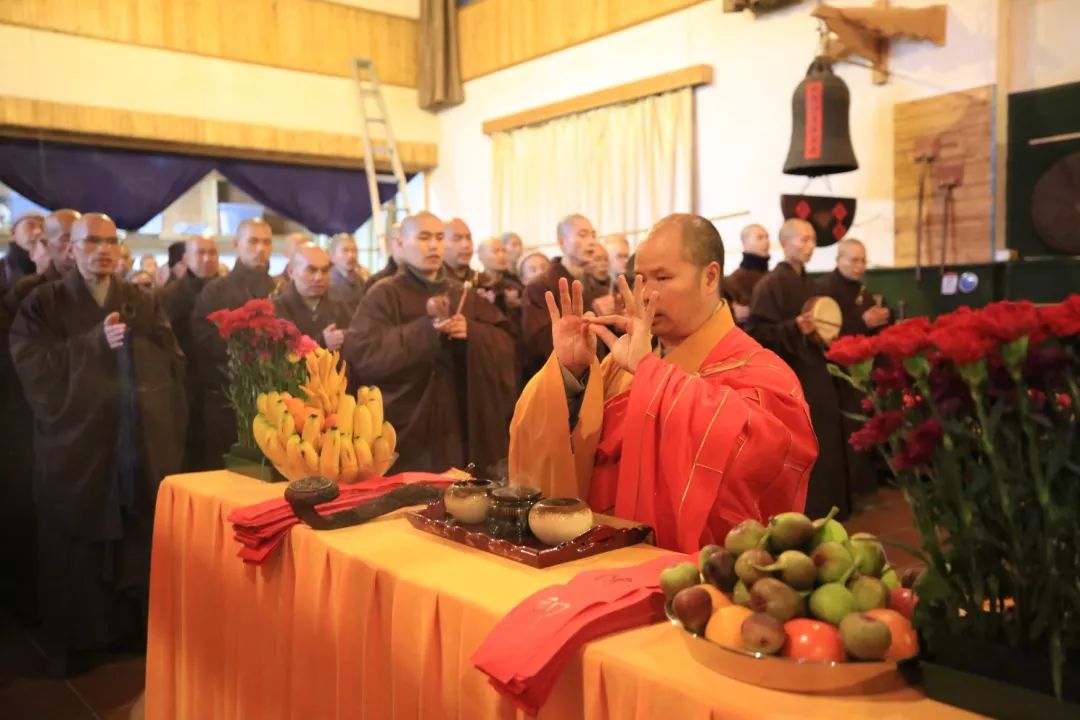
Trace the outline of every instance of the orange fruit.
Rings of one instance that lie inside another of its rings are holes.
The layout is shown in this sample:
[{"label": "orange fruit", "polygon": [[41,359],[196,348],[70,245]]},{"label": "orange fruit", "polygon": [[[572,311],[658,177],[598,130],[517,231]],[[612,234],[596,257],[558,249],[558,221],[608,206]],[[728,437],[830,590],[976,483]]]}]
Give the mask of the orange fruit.
[{"label": "orange fruit", "polygon": [[730,598],[717,588],[707,583],[697,585],[709,592],[712,602],[713,613],[720,608],[729,606],[733,604]]},{"label": "orange fruit", "polygon": [[705,637],[709,640],[721,645],[737,649],[742,649],[741,629],[743,621],[754,613],[748,608],[731,604],[714,611],[705,629]]},{"label": "orange fruit", "polygon": [[919,653],[919,648],[917,635],[910,621],[897,611],[883,608],[867,610],[864,614],[885,623],[889,627],[892,637],[892,642],[883,659],[889,660],[896,660],[911,657]]}]

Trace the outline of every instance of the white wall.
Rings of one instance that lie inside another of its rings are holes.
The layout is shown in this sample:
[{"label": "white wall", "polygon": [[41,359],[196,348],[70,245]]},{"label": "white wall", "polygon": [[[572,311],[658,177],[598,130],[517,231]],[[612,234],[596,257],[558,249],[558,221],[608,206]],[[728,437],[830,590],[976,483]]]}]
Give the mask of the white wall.
[{"label": "white wall", "polygon": [[418,18],[420,14],[420,0],[327,0],[340,4],[349,5],[387,14],[411,18]]},{"label": "white wall", "polygon": [[1012,61],[1010,67],[1010,91],[1017,92],[1080,81],[1080,52],[1076,52],[1077,34],[1080,29],[1080,3],[1076,0],[1013,0],[1011,23]]},{"label": "white wall", "polygon": [[[0,77],[0,95],[104,107],[269,125],[277,127],[350,134],[360,132],[359,99],[352,80],[161,50],[5,25],[0,25],[0,45],[7,61]],[[435,142],[438,136],[437,116],[418,108],[416,89],[382,86],[397,140]]]},{"label": "white wall", "polygon": [[[791,128],[790,97],[815,54],[817,21],[809,17],[809,3],[755,18],[750,13],[724,14],[721,3],[713,1],[466,83],[466,103],[439,115],[440,164],[430,180],[434,212],[459,215],[470,221],[475,236],[483,236],[507,229],[491,227],[491,142],[480,130],[484,120],[702,62],[715,67],[715,83],[697,91],[698,189],[696,213],[709,216],[748,209],[752,216],[718,224],[727,244],[734,249],[739,228],[751,220],[763,223],[773,234],[782,222],[779,195],[801,192],[807,180],[782,174]],[[867,241],[872,263],[889,266],[893,257],[893,104],[995,82],[996,12],[994,0],[953,0],[948,3],[948,42],[940,48],[924,42],[898,42],[891,56],[892,79],[885,86],[873,86],[868,69],[838,64],[837,73],[847,81],[852,93],[852,137],[861,169],[831,178],[831,190],[819,179],[806,191],[811,194],[855,196],[859,202],[852,236]],[[836,251],[824,248],[815,255],[814,268],[832,268]],[[528,244],[545,244],[553,238],[525,238]],[[866,5],[865,0],[844,0],[835,4]],[[920,0],[901,3],[910,7],[934,3]],[[1080,10],[1077,0],[1060,0]],[[602,233],[622,228],[597,228]]]}]

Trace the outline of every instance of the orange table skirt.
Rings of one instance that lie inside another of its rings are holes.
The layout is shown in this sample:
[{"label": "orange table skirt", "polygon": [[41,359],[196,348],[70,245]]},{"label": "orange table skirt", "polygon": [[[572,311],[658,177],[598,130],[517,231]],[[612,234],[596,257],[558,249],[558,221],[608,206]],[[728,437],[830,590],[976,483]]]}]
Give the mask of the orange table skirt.
[{"label": "orange table skirt", "polygon": [[[565,582],[582,570],[638,564],[662,552],[650,546],[635,546],[540,571],[420,532],[399,517],[387,517],[359,527],[319,533],[299,525],[263,567],[242,565],[227,516],[232,509],[282,495],[283,488],[224,471],[172,476],[161,485],[154,533],[146,688],[146,717],[150,720],[269,720],[292,718],[311,720],[405,718],[478,720],[520,717],[512,703],[498,695],[467,659],[495,623],[522,599],[549,585]],[[861,699],[799,696],[752,687],[715,674],[693,661],[673,626],[661,624],[613,635],[588,644],[568,666],[539,717],[563,720],[610,720],[818,717],[851,718],[961,718],[970,715],[925,699],[915,688]]]}]

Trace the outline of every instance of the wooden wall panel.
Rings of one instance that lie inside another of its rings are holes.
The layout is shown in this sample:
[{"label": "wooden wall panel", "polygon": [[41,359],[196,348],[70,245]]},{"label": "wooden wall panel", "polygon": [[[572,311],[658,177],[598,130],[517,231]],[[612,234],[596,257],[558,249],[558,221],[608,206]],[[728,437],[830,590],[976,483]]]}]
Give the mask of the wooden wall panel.
[{"label": "wooden wall panel", "polygon": [[[0,135],[192,154],[204,154],[281,162],[342,167],[363,167],[363,151],[360,136],[278,128],[270,126],[67,104],[0,96]],[[437,163],[437,146],[433,143],[399,142],[399,149],[406,172],[432,169]],[[386,160],[376,164],[383,170],[390,170]]]},{"label": "wooden wall panel", "polygon": [[703,0],[482,0],[459,8],[458,26],[462,79],[468,80],[594,39],[697,4]]},{"label": "wooden wall panel", "polygon": [[[992,261],[994,201],[992,164],[993,87],[987,86],[896,105],[894,109],[894,172],[895,240],[894,261],[897,266],[912,266],[916,264],[916,220],[920,165],[915,161],[917,141],[940,136],[943,143],[941,154],[934,164],[940,166],[962,164],[964,168],[963,184],[953,191],[954,205],[946,251],[947,263],[975,263]],[[934,181],[931,168],[923,214],[928,219],[929,234],[924,229],[922,259],[924,265],[940,265],[942,242],[943,192]]]},{"label": "wooden wall panel", "polygon": [[383,83],[415,88],[417,69],[417,21],[321,0],[0,0],[0,23],[15,25],[129,44],[334,76],[351,77],[351,60],[356,57],[373,58]]}]

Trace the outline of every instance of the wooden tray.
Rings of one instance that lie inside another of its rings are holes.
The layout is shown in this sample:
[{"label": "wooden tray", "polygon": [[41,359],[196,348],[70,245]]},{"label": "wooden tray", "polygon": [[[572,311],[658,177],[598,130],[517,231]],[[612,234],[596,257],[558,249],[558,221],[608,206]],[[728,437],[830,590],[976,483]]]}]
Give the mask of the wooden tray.
[{"label": "wooden tray", "polygon": [[601,515],[594,515],[594,528],[575,539],[555,547],[547,546],[529,535],[521,545],[496,538],[488,534],[486,524],[466,525],[459,523],[446,513],[444,503],[440,500],[429,505],[422,510],[405,513],[405,517],[417,529],[496,555],[537,568],[543,568],[645,542],[652,534],[652,528]]}]

